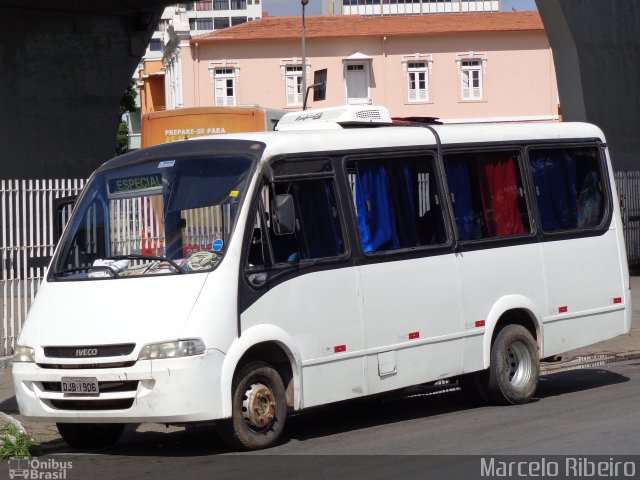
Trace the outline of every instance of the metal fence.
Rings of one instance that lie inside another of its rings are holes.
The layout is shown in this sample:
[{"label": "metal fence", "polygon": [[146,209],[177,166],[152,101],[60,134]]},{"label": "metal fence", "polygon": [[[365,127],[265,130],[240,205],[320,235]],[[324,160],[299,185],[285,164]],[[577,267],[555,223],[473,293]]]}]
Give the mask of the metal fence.
[{"label": "metal fence", "polygon": [[61,179],[56,180],[0,180],[0,287],[0,311],[2,316],[1,333],[0,356],[12,353],[15,342],[47,267],[55,246],[54,240],[55,222],[53,205],[57,198],[79,194],[86,180],[80,179]]},{"label": "metal fence", "polygon": [[636,271],[640,266],[640,171],[621,171],[615,173],[615,177],[621,209],[628,262],[631,269]]}]

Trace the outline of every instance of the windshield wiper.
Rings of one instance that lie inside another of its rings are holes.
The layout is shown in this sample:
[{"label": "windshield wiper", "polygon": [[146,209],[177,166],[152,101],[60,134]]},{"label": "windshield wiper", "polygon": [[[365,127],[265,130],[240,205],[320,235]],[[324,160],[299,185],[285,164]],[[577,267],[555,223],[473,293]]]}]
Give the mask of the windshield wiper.
[{"label": "windshield wiper", "polygon": [[165,262],[170,264],[178,273],[182,274],[184,273],[178,264],[174,261],[166,257],[160,256],[147,255],[137,254],[127,254],[125,255],[121,255],[109,257],[108,256],[107,260],[155,260]]},{"label": "windshield wiper", "polygon": [[112,278],[116,278],[118,275],[116,271],[112,268],[108,266],[94,266],[91,265],[87,266],[67,268],[53,272],[53,275],[57,277],[63,276],[67,274],[92,270],[100,270],[109,272],[112,276]]}]

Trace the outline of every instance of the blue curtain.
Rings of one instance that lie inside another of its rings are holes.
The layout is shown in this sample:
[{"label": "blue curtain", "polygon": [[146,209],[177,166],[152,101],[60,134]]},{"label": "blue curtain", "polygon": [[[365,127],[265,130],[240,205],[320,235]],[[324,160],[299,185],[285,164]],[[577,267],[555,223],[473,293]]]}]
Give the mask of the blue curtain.
[{"label": "blue curtain", "polygon": [[577,202],[578,193],[577,188],[577,167],[576,162],[568,153],[561,151],[543,151],[532,152],[530,160],[530,166],[533,178],[537,191],[537,202],[543,230],[548,232],[578,227],[577,218],[578,207]]},{"label": "blue curtain", "polygon": [[397,211],[397,221],[399,229],[398,233],[400,242],[402,248],[408,248],[420,245],[417,226],[417,213],[415,203],[413,178],[418,176],[414,175],[412,167],[408,164],[396,167],[394,172],[400,188],[397,188],[395,194],[398,206]]},{"label": "blue curtain", "polygon": [[340,229],[333,214],[332,192],[331,185],[322,181],[297,182],[296,195],[302,221],[304,238],[302,243],[299,247],[303,259],[337,256],[344,251]]},{"label": "blue curtain", "polygon": [[381,250],[400,249],[400,243],[389,176],[386,166],[377,163],[359,162],[355,165],[357,169],[356,178],[356,203],[358,226],[360,232],[362,247],[365,253]]},{"label": "blue curtain", "polygon": [[474,240],[482,237],[482,223],[476,218],[473,205],[472,188],[470,180],[469,163],[465,158],[457,158],[453,157],[445,161],[445,169],[450,192],[453,196],[453,206],[458,234],[460,240]]}]

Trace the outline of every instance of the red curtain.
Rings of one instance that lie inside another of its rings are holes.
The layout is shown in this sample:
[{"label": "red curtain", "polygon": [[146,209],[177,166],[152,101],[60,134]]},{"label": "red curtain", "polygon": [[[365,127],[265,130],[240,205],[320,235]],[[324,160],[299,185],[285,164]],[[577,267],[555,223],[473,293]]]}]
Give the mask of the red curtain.
[{"label": "red curtain", "polygon": [[512,153],[507,152],[503,153],[498,152],[484,155],[478,166],[479,183],[485,221],[489,236],[506,236],[526,233],[522,218],[518,197],[517,162]]}]

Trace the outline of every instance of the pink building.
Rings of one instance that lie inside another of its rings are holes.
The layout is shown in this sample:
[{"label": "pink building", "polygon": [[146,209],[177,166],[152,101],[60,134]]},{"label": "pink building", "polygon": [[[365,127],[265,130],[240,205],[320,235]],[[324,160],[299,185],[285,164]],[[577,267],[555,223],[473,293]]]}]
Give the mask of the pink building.
[{"label": "pink building", "polygon": [[389,17],[331,16],[306,18],[306,69],[301,63],[301,19],[297,17],[268,17],[245,24],[190,39],[174,35],[174,49],[165,51],[168,101],[167,108],[256,104],[265,107],[283,109],[300,109],[302,105],[302,74],[306,75],[307,86],[313,84],[319,71],[326,70],[326,100],[314,102],[310,93],[308,109],[359,103],[373,103],[387,106],[394,117],[433,116],[446,122],[467,121],[555,121],[559,119],[559,104],[552,53],[539,15],[533,11],[503,13],[449,14]]}]

